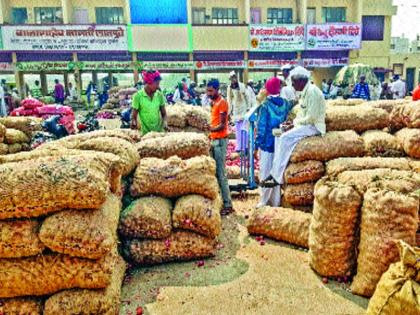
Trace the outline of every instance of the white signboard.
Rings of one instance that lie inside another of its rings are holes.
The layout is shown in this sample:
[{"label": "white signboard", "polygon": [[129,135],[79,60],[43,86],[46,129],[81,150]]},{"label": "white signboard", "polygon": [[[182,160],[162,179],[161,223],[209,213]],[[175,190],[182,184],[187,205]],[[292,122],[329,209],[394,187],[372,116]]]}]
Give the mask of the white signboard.
[{"label": "white signboard", "polygon": [[29,25],[20,25],[12,26],[6,25],[2,27],[3,47],[4,50],[20,51],[37,51],[41,50],[60,51],[128,51],[126,26],[121,25],[42,25],[37,26]]},{"label": "white signboard", "polygon": [[361,24],[353,23],[329,23],[325,24],[307,25],[306,30],[306,50],[346,50],[361,49],[361,43],[362,29]]},{"label": "white signboard", "polygon": [[195,64],[195,69],[200,70],[205,70],[224,69],[240,69],[245,68],[246,64],[245,65],[245,61],[241,60],[242,61],[196,61]]},{"label": "white signboard", "polygon": [[299,63],[295,60],[250,60],[249,59],[248,64],[249,69],[277,69],[279,70],[282,66],[287,65],[296,65]]},{"label": "white signboard", "polygon": [[349,58],[347,57],[343,57],[341,58],[322,58],[324,59],[315,58],[303,59],[303,63],[304,67],[309,67],[309,68],[313,67],[322,68],[328,68],[334,66],[344,66],[349,64]]},{"label": "white signboard", "polygon": [[250,25],[250,31],[249,35],[250,45],[250,51],[299,51],[304,50],[305,44],[305,26],[296,24],[276,25],[256,24],[258,25]]},{"label": "white signboard", "polygon": [[15,70],[15,68],[12,63],[0,62],[0,72],[14,72]]}]

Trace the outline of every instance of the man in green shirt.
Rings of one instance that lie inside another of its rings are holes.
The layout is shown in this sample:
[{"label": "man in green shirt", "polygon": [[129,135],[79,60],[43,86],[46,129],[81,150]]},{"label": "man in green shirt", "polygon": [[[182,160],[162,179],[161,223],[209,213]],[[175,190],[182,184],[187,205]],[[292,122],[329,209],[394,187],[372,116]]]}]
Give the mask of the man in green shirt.
[{"label": "man in green shirt", "polygon": [[159,89],[161,78],[159,71],[144,71],[142,74],[145,86],[134,95],[132,101],[132,107],[131,128],[136,130],[141,129],[142,136],[152,131],[161,132],[167,129],[167,125],[165,105],[165,98],[163,94]]},{"label": "man in green shirt", "polygon": [[43,96],[42,93],[40,85],[40,83],[37,79],[35,82],[35,87],[31,89],[30,93],[33,98],[39,99]]}]

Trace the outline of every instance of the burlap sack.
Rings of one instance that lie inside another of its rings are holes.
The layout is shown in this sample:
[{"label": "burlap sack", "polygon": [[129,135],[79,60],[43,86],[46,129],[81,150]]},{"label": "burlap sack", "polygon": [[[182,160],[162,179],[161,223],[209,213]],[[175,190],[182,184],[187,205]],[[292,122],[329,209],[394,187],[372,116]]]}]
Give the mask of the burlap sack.
[{"label": "burlap sack", "polygon": [[60,147],[53,150],[35,150],[27,152],[21,152],[13,154],[6,155],[4,156],[0,156],[0,164],[17,162],[31,160],[44,157],[54,156],[77,155],[81,154],[85,151],[77,150],[68,150]]},{"label": "burlap sack", "polygon": [[172,156],[177,156],[183,159],[188,159],[196,156],[209,155],[210,147],[209,139],[203,134],[193,133],[168,133],[166,136],[148,140],[144,140],[137,144],[136,146],[141,158],[152,157],[166,159]]},{"label": "burlap sack", "polygon": [[192,127],[196,128],[200,130],[205,131],[210,122],[210,114],[208,111],[201,107],[195,106],[186,106],[187,113],[187,117],[188,125]]},{"label": "burlap sack", "polygon": [[404,128],[396,133],[397,138],[401,143],[406,154],[411,157],[414,158],[420,159],[420,129],[412,129]]},{"label": "burlap sack", "polygon": [[0,314],[9,315],[42,315],[42,303],[40,299],[30,298],[14,298],[10,299],[0,299]]},{"label": "burlap sack", "polygon": [[131,195],[134,197],[144,195],[155,194],[167,197],[177,197],[190,194],[198,194],[211,199],[215,199],[219,193],[219,189],[215,174],[215,162],[211,157],[195,157],[187,160],[183,160],[177,157],[172,157],[167,160],[163,160],[155,158],[150,158],[142,159],[138,167],[135,172],[131,189]]},{"label": "burlap sack", "polygon": [[414,173],[410,171],[403,171],[388,169],[377,169],[366,170],[360,171],[346,171],[338,175],[337,179],[340,183],[354,187],[360,194],[364,194],[367,190],[368,186],[373,182],[377,182],[381,179],[388,179],[396,181],[402,181],[405,186],[409,184],[411,185],[409,186],[416,185],[416,181],[420,177]]},{"label": "burlap sack", "polygon": [[398,261],[398,249],[393,240],[403,240],[409,244],[414,245],[416,241],[416,234],[418,223],[419,197],[414,194],[408,195],[391,191],[372,188],[365,193],[361,216],[360,237],[357,273],[353,280],[351,287],[352,293],[370,297],[374,292],[377,284],[382,274],[389,268],[390,264]]},{"label": "burlap sack", "polygon": [[326,178],[319,180],[315,187],[315,200],[312,220],[310,225],[309,234],[310,262],[311,267],[319,274],[323,276],[345,276],[355,267],[356,257],[355,251],[356,245],[356,226],[359,210],[362,204],[362,196],[352,187],[332,182]]},{"label": "burlap sack", "polygon": [[6,133],[4,137],[4,142],[8,144],[22,143],[26,143],[30,142],[30,140],[28,136],[23,132],[19,130],[10,128],[8,128],[7,130],[6,128]]},{"label": "burlap sack", "polygon": [[112,273],[109,286],[105,289],[98,290],[76,289],[68,290],[60,292],[48,298],[45,303],[44,310],[44,315],[54,315],[58,314],[63,315],[72,315],[76,314],[83,315],[99,314],[104,315],[114,315],[119,314],[121,301],[121,288],[126,268],[126,264],[123,259],[119,256],[117,260],[115,268]]},{"label": "burlap sack", "polygon": [[0,270],[0,298],[7,298],[25,296],[40,296],[53,294],[62,290],[75,288],[92,289],[102,289],[107,287],[110,283],[110,278],[115,267],[118,255],[116,248],[99,260],[76,258],[67,255],[57,254],[42,255],[21,259],[1,259],[0,264],[2,267]]},{"label": "burlap sack", "polygon": [[134,240],[130,241],[125,244],[125,252],[128,258],[134,263],[142,265],[151,265],[174,261],[187,261],[195,259],[210,257],[214,255],[215,252],[216,240],[191,232],[183,231],[174,231],[169,237],[163,240]]},{"label": "burlap sack", "polygon": [[337,131],[335,132],[329,132],[324,136],[309,137],[300,141],[294,150],[291,157],[291,162],[300,162],[309,160],[328,161],[340,157],[356,157],[364,155],[364,143],[362,138],[353,131]]},{"label": "burlap sack", "polygon": [[117,231],[119,216],[121,208],[121,202],[119,198],[114,195],[109,194],[106,201],[100,209],[84,211],[76,210],[65,210],[47,217],[42,224],[39,235],[41,242],[54,251],[72,256],[93,259],[98,259],[104,256],[116,246],[117,242]]},{"label": "burlap sack", "polygon": [[5,117],[0,117],[0,124],[4,125],[6,128],[10,128],[19,130],[25,133],[28,137],[32,137],[32,132],[37,131],[42,131],[42,124],[43,120],[41,118],[29,117],[16,117],[9,116]]},{"label": "burlap sack", "polygon": [[286,208],[307,213],[312,214],[313,210],[313,204],[308,206],[298,206],[292,205],[285,200],[284,195],[282,195],[281,198],[281,202],[280,204],[282,208]]},{"label": "burlap sack", "polygon": [[2,124],[0,122],[0,143],[3,143],[4,142],[4,138],[6,133],[6,127]]},{"label": "burlap sack", "polygon": [[168,134],[164,132],[150,132],[145,135],[143,136],[142,137],[143,142],[144,140],[148,140],[158,138],[164,137]]},{"label": "burlap sack", "polygon": [[330,161],[326,164],[326,174],[328,175],[335,176],[343,172],[347,171],[351,171],[366,170],[380,168],[385,169],[406,170],[410,170],[410,165],[408,159],[404,158],[392,158],[370,157],[365,157],[361,158],[341,158]]},{"label": "burlap sack", "polygon": [[[226,166],[226,170],[227,178],[230,179],[240,179],[241,177],[241,170],[240,166],[232,165],[234,166]],[[1,160],[1,156],[0,158]]]},{"label": "burlap sack", "polygon": [[167,199],[159,197],[145,197],[134,201],[132,204],[121,213],[121,217],[119,225],[119,231],[122,236],[132,238],[147,238],[160,239],[168,237],[172,231],[171,218],[172,202]]},{"label": "burlap sack", "polygon": [[109,129],[107,130],[98,130],[86,133],[82,133],[62,138],[54,142],[47,144],[56,145],[64,145],[70,149],[72,143],[80,143],[91,139],[107,137],[117,138],[131,142],[133,142],[132,137],[126,132],[121,129]]},{"label": "burlap sack", "polygon": [[23,147],[21,143],[15,143],[13,144],[9,144],[8,147],[8,152],[9,154],[13,154],[16,153],[21,152],[23,151]]},{"label": "burlap sack", "polygon": [[400,142],[395,136],[385,132],[377,130],[372,130],[365,132],[362,136],[365,145],[365,149],[366,155],[370,156],[379,157],[401,157],[405,155],[404,151]]},{"label": "burlap sack", "polygon": [[16,258],[34,256],[42,253],[45,247],[39,239],[38,234],[40,225],[38,221],[34,220],[16,220],[12,221],[0,221],[0,258]]},{"label": "burlap sack", "polygon": [[337,99],[335,100],[327,100],[327,106],[354,106],[362,104],[366,102],[365,100],[361,99],[346,99],[348,100],[342,99]]},{"label": "burlap sack", "polygon": [[412,128],[420,128],[420,102],[411,102],[409,103],[405,103],[395,107],[392,111],[390,115],[390,126],[392,130],[397,130],[401,129],[405,127]]},{"label": "burlap sack", "polygon": [[377,108],[373,108],[369,106],[360,105],[352,107],[345,106],[327,107],[326,114],[326,119],[327,131],[334,131],[353,130],[359,133],[369,130],[380,129],[386,128],[389,124],[389,114],[384,110]]},{"label": "burlap sack", "polygon": [[169,126],[168,129],[168,130],[170,133],[177,132],[185,132],[196,133],[200,133],[204,134],[208,136],[209,134],[208,130],[201,130],[197,128],[189,126],[182,128],[177,127],[173,127]]},{"label": "burlap sack", "polygon": [[389,113],[391,113],[394,109],[402,104],[404,104],[410,102],[404,99],[402,100],[383,100],[371,101],[365,104],[375,108],[380,108],[388,112]]},{"label": "burlap sack", "polygon": [[9,150],[8,149],[8,145],[3,143],[0,143],[0,158],[3,158],[4,155],[7,155]]},{"label": "burlap sack", "polygon": [[291,204],[293,206],[308,206],[313,204],[314,198],[314,189],[315,183],[304,183],[302,184],[290,185],[286,185],[284,189],[284,197],[287,203]]},{"label": "burlap sack", "polygon": [[133,143],[137,143],[137,142],[141,141],[142,137],[140,131],[136,130],[128,129],[118,129],[119,132],[126,135],[130,138]]},{"label": "burlap sack", "polygon": [[323,176],[325,172],[325,168],[323,163],[319,161],[306,161],[298,163],[293,163],[289,164],[286,170],[284,175],[286,184],[300,184],[310,182],[315,182]]},{"label": "burlap sack", "polygon": [[249,233],[255,235],[263,235],[276,240],[282,241],[303,247],[308,248],[309,227],[312,216],[311,214],[298,211],[292,209],[282,208],[263,207],[255,210],[251,216],[247,223],[247,228]]},{"label": "burlap sack", "polygon": [[410,160],[409,163],[412,170],[417,173],[420,173],[420,160]]},{"label": "burlap sack", "polygon": [[413,248],[401,240],[397,243],[399,250],[400,260],[396,263],[391,265],[389,269],[383,274],[377,286],[374,294],[370,300],[367,311],[367,315],[391,315],[395,314],[414,315],[418,315],[420,308],[420,272],[420,248]]},{"label": "burlap sack", "polygon": [[35,217],[58,211],[62,209],[97,209],[104,203],[110,188],[109,180],[110,166],[98,160],[93,156],[70,156],[66,157],[57,157],[43,158],[14,163],[8,163],[0,165],[0,173],[1,177],[0,188],[0,220],[12,218],[28,217]]},{"label": "burlap sack", "polygon": [[135,146],[131,143],[125,140],[113,137],[101,137],[87,140],[83,142],[76,146],[76,149],[87,150],[100,151],[115,154],[121,159],[122,163],[122,176],[126,176],[130,174],[136,167],[139,164],[140,158]]},{"label": "burlap sack", "polygon": [[216,198],[215,200],[211,200],[198,195],[190,195],[179,198],[176,202],[172,215],[172,220],[174,228],[189,230],[203,235],[210,238],[215,238],[221,233],[221,218],[220,211],[222,207],[222,203],[220,198]]},{"label": "burlap sack", "polygon": [[176,105],[172,105],[174,106],[168,106],[166,107],[167,119],[168,126],[179,127],[177,128],[182,128],[186,127],[187,123],[187,114],[185,109],[184,106]]}]

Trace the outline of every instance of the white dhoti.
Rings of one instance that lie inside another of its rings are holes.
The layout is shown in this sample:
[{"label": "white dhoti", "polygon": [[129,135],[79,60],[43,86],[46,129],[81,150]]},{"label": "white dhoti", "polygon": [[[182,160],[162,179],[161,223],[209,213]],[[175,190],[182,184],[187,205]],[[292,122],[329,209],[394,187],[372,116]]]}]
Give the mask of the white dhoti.
[{"label": "white dhoti", "polygon": [[[279,207],[281,202],[281,193],[280,186],[277,186],[273,188],[260,188],[260,201],[257,207],[270,206],[275,207]],[[260,180],[267,178],[270,174],[272,168],[274,156],[274,153],[270,153],[265,151],[260,150],[260,167],[259,174]]]},{"label": "white dhoti", "polygon": [[7,110],[5,100],[6,99],[2,98],[0,100],[0,117],[4,117],[7,116]]},{"label": "white dhoti", "polygon": [[[275,150],[273,164],[270,174],[278,184],[284,184],[284,174],[285,170],[288,165],[291,156],[294,149],[299,142],[304,138],[319,135],[320,133],[316,127],[312,125],[296,127],[286,132],[279,137],[276,137],[275,142]],[[268,177],[269,176],[263,177],[263,179]]]}]

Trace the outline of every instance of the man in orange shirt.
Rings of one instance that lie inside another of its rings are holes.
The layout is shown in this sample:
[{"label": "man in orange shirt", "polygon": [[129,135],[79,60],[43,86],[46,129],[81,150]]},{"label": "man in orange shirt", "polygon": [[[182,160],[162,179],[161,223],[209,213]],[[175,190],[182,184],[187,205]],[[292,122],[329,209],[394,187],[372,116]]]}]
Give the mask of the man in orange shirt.
[{"label": "man in orange shirt", "polygon": [[419,84],[413,91],[412,97],[413,101],[419,101],[420,99],[420,82]]},{"label": "man in orange shirt", "polygon": [[227,148],[228,128],[228,115],[229,111],[228,104],[219,93],[220,82],[216,79],[211,79],[207,85],[207,95],[211,100],[211,120],[209,128],[210,129],[211,149],[211,153],[216,162],[216,173],[223,200],[223,208],[221,212],[222,215],[227,215],[233,212],[231,197],[225,168]]}]

